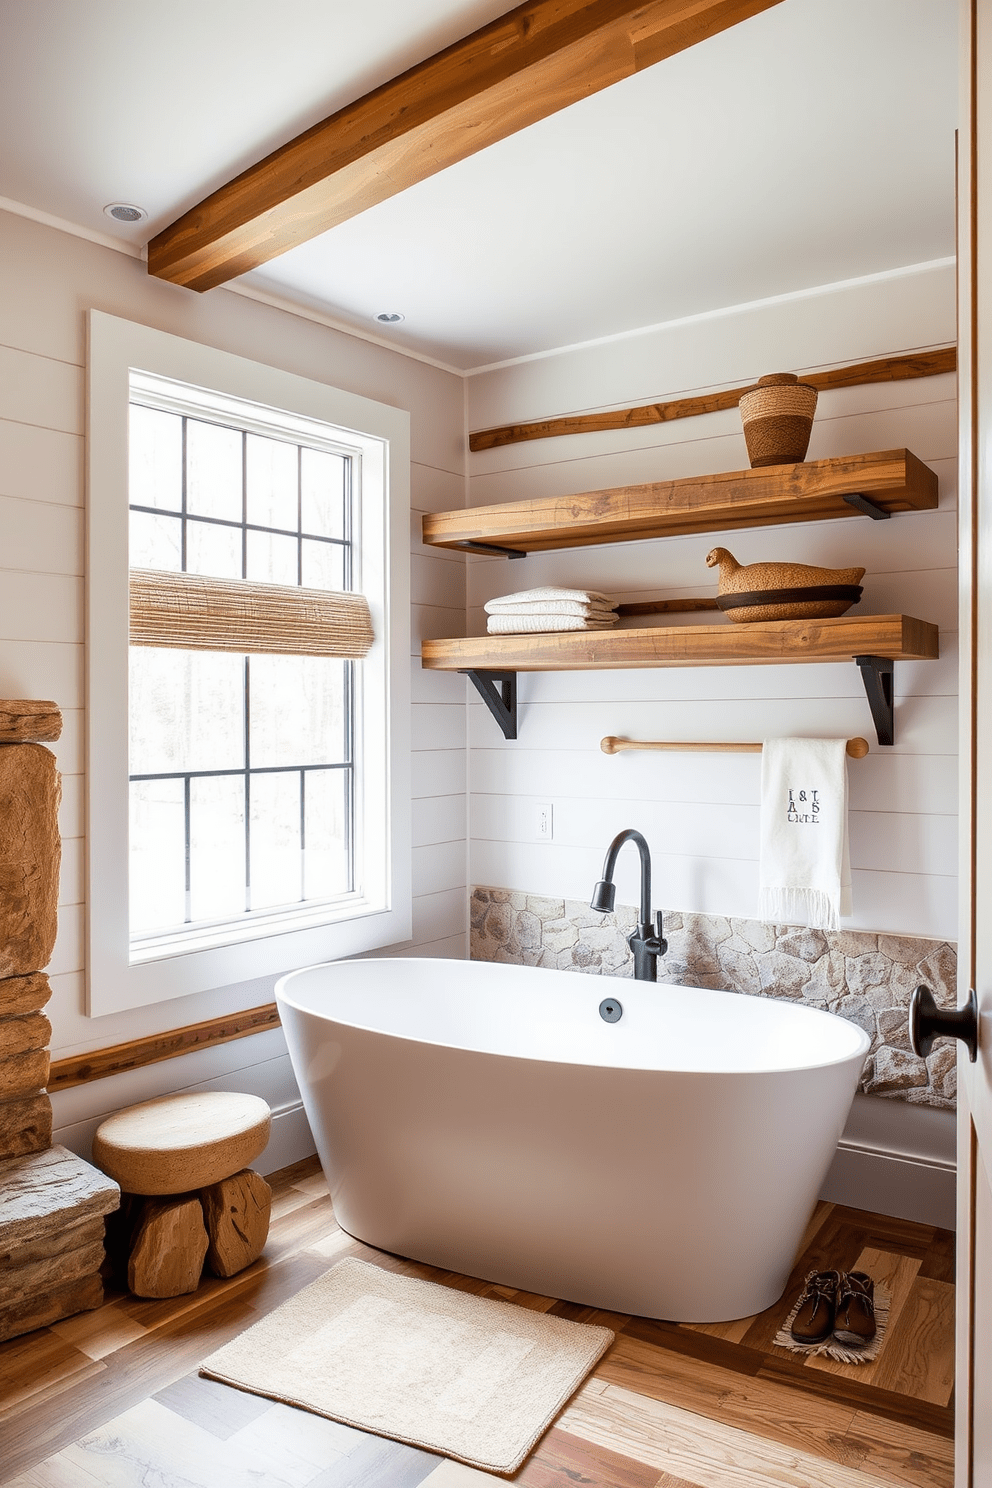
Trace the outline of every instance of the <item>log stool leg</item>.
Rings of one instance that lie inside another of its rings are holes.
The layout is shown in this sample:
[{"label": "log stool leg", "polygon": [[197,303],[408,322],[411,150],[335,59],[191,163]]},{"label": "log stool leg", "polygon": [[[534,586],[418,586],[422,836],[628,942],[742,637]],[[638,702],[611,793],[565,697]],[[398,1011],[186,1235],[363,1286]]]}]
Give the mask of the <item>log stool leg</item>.
[{"label": "log stool leg", "polygon": [[198,1195],[188,1194],[175,1197],[147,1199],[135,1229],[128,1265],[128,1286],[136,1296],[148,1298],[168,1298],[186,1294],[195,1290],[199,1283],[209,1242]]},{"label": "log stool leg", "polygon": [[122,1192],[119,1209],[106,1217],[104,1278],[107,1283],[122,1290],[128,1290],[128,1265],[133,1242],[144,1208],[148,1201],[146,1197]]},{"label": "log stool leg", "polygon": [[246,1168],[230,1177],[201,1190],[200,1195],[209,1241],[206,1259],[207,1268],[219,1277],[230,1277],[250,1265],[261,1253],[268,1235],[271,1201],[271,1188],[264,1179],[252,1170]]}]

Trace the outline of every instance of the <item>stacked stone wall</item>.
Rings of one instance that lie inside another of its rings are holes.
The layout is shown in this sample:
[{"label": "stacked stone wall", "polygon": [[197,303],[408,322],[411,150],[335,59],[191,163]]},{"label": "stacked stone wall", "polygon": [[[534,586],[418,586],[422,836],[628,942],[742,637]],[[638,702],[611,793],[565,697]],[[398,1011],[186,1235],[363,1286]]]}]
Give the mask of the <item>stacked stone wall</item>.
[{"label": "stacked stone wall", "polygon": [[[861,1082],[863,1092],[951,1110],[956,1105],[956,1058],[954,1045],[941,1041],[925,1061],[912,1053],[908,1035],[908,1003],[916,985],[929,984],[940,1004],[953,1007],[956,1000],[956,947],[946,941],[853,931],[821,931],[753,920],[677,912],[664,913],[668,951],[659,963],[658,981],[786,999],[837,1013],[862,1027],[873,1041]],[[605,917],[583,903],[479,886],[472,893],[471,959],[529,965],[619,977],[632,977],[632,958],[626,940],[636,922],[636,909],[624,905]]]},{"label": "stacked stone wall", "polygon": [[41,1151],[50,1146],[52,1129],[51,1103],[45,1089],[48,1080],[51,1025],[42,1011],[52,994],[44,970],[51,958],[56,937],[60,863],[59,807],[60,781],[53,753],[30,737],[57,738],[62,724],[59,716],[34,712],[38,705],[0,701],[0,1159]]}]

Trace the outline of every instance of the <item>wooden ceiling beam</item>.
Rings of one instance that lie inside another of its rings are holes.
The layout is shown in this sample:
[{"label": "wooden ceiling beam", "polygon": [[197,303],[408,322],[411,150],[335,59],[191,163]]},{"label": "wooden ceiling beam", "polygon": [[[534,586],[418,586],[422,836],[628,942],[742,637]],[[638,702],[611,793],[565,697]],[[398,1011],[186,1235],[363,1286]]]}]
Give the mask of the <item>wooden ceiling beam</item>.
[{"label": "wooden ceiling beam", "polygon": [[214,192],[151,240],[148,250],[148,273],[201,292],[229,281],[480,150],[576,102],[767,9],[782,0],[562,0],[527,0],[521,5],[315,125]]}]

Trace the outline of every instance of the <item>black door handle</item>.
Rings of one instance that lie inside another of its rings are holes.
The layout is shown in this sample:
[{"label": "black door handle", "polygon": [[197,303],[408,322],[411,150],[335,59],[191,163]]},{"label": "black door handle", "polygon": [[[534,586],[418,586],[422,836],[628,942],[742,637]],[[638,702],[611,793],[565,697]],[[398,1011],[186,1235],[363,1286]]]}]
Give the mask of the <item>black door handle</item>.
[{"label": "black door handle", "polygon": [[971,1063],[977,1060],[978,1026],[977,996],[974,989],[970,989],[968,1001],[962,1008],[944,1009],[937,1006],[930,987],[921,984],[913,991],[909,1011],[909,1032],[913,1050],[920,1057],[925,1058],[930,1054],[935,1037],[956,1037],[966,1043]]}]

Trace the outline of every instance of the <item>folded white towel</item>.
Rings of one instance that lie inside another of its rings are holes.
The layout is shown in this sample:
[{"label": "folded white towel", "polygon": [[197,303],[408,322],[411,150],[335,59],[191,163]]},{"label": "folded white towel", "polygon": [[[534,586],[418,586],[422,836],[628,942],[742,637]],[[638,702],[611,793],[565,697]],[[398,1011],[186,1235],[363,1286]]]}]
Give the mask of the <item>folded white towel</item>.
[{"label": "folded white towel", "polygon": [[602,630],[609,629],[616,623],[616,617],[599,619],[573,615],[492,614],[487,619],[487,629],[489,634],[538,633]]},{"label": "folded white towel", "polygon": [[526,603],[506,604],[500,601],[492,601],[484,607],[488,615],[574,615],[587,618],[617,619],[616,613],[611,607],[601,603],[587,604],[570,600],[542,601]]},{"label": "folded white towel", "polygon": [[829,929],[840,929],[840,917],[852,913],[848,834],[848,792],[846,739],[779,738],[764,741],[762,759],[759,914],[764,920]]},{"label": "folded white towel", "polygon": [[543,602],[569,601],[587,605],[604,604],[611,608],[614,602],[609,596],[598,591],[584,591],[546,586],[498,597],[485,605],[486,613],[492,613],[492,607]]}]

